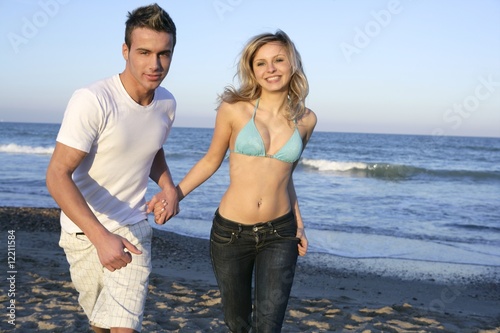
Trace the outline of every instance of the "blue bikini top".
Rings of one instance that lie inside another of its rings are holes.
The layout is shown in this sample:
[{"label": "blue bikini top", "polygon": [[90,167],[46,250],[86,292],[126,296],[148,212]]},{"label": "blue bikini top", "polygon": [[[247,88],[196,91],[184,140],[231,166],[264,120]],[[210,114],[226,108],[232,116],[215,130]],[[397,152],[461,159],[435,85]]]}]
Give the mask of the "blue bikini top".
[{"label": "blue bikini top", "polygon": [[233,152],[249,156],[264,157],[273,158],[288,163],[294,163],[300,158],[303,148],[303,142],[296,125],[292,135],[283,147],[279,151],[272,155],[266,153],[263,140],[255,124],[255,117],[259,102],[259,100],[257,100],[252,118],[249,121],[241,130],[238,134]]}]

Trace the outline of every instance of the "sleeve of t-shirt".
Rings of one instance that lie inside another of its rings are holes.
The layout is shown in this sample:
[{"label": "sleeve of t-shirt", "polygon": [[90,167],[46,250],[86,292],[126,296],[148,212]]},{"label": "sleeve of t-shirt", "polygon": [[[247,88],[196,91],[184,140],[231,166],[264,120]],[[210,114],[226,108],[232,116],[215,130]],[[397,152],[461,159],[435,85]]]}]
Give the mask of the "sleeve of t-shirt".
[{"label": "sleeve of t-shirt", "polygon": [[56,140],[63,144],[82,151],[89,153],[91,148],[97,137],[102,124],[102,109],[99,104],[97,97],[92,92],[87,89],[80,89],[75,91],[68,103],[58,135]]}]

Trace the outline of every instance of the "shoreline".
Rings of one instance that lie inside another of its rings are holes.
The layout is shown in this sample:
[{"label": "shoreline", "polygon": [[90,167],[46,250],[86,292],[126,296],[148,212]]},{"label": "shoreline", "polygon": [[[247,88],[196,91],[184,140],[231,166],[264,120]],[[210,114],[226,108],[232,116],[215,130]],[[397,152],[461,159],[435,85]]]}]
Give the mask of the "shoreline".
[{"label": "shoreline", "polygon": [[[438,264],[429,274],[419,274],[418,269],[430,264],[387,259],[353,259],[309,252],[306,257],[299,257],[295,279],[282,332],[409,332],[414,331],[437,332],[500,332],[500,287],[499,270],[486,268],[475,273],[466,270],[464,266]],[[77,295],[72,286],[64,253],[58,245],[59,231],[59,208],[43,208],[0,207],[0,226],[3,244],[9,230],[15,230],[16,240],[16,305],[16,328],[24,332],[65,332],[70,326],[73,332],[87,332],[87,320],[76,301]],[[208,254],[208,240],[184,236],[155,228],[153,235],[153,267],[142,332],[211,332],[224,330],[220,301]],[[0,308],[6,313],[9,298],[4,287],[1,296]],[[14,331],[6,319],[2,319],[0,332]],[[392,265],[394,270],[389,270],[383,265]],[[7,266],[7,250],[4,261]]]},{"label": "shoreline", "polygon": [[[309,249],[306,260],[313,262],[335,262],[335,267],[339,264],[348,269],[358,266],[369,272],[376,271],[386,275],[391,273],[402,278],[415,278],[433,276],[437,279],[447,280],[459,275],[465,275],[469,277],[479,276],[492,280],[500,281],[500,257],[497,253],[499,248],[488,245],[474,244],[474,248],[468,248],[467,244],[457,243],[457,244],[428,240],[420,240],[383,235],[373,235],[369,236],[356,233],[308,229]],[[211,226],[210,220],[195,220],[178,215],[164,225],[158,226],[150,219],[150,223],[155,229],[172,232],[189,237],[204,239],[208,240]],[[313,256],[317,257],[313,260],[308,260]]]}]

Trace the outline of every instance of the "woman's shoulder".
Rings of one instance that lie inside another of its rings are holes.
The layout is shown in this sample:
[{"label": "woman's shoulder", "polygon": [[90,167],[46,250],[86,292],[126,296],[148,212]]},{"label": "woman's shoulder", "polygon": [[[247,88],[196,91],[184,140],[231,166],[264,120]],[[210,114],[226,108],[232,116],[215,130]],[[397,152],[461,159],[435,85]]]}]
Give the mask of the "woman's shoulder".
[{"label": "woman's shoulder", "polygon": [[233,116],[237,116],[246,114],[252,111],[254,106],[253,106],[251,102],[247,101],[237,101],[232,103],[224,101],[222,101],[219,106],[218,108],[218,112],[224,113],[228,113]]},{"label": "woman's shoulder", "polygon": [[311,128],[313,129],[316,125],[317,121],[317,117],[316,115],[311,109],[307,108],[306,109],[304,113],[301,118],[300,117],[299,123],[307,127],[307,128]]}]

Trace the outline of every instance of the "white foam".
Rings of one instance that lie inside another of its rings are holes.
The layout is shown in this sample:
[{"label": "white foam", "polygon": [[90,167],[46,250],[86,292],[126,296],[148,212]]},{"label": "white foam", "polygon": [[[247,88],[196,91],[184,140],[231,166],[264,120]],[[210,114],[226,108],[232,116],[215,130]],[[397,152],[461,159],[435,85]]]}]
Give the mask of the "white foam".
[{"label": "white foam", "polygon": [[7,153],[28,154],[41,154],[43,155],[48,154],[52,154],[54,147],[35,147],[22,145],[12,144],[13,143],[5,145],[0,145],[0,153]]},{"label": "white foam", "polygon": [[305,159],[305,158],[301,160],[302,164],[316,168],[321,171],[340,171],[342,172],[357,169],[363,170],[368,169],[368,164],[360,162],[343,162],[327,160]]}]

